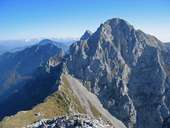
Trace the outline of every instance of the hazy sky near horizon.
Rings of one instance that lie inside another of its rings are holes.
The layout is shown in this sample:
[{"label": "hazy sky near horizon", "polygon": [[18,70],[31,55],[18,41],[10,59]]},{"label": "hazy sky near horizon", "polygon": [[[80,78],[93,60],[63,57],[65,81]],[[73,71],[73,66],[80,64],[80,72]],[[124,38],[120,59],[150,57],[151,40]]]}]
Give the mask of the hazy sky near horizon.
[{"label": "hazy sky near horizon", "polygon": [[0,0],[0,40],[19,39],[42,38],[66,38],[71,37],[76,38],[81,36],[86,29],[88,29],[94,32],[100,24],[107,20],[111,18],[116,17],[122,18],[126,20],[136,28],[142,30],[147,33],[154,35],[159,39],[163,41],[170,41],[170,0]]}]

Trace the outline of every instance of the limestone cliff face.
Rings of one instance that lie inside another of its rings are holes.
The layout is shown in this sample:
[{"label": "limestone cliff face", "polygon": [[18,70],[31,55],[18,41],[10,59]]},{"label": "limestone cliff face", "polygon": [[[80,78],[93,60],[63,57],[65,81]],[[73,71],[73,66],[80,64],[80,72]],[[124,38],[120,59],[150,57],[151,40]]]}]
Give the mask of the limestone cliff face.
[{"label": "limestone cliff face", "polygon": [[84,85],[91,91],[97,95],[103,104],[112,114],[125,123],[127,127],[132,128],[134,127],[139,128],[158,128],[162,127],[163,123],[169,115],[170,103],[168,103],[169,95],[169,74],[168,69],[170,68],[169,53],[166,47],[163,46],[161,42],[154,37],[150,35],[146,34],[139,30],[135,30],[134,27],[125,21],[124,20],[115,18],[107,21],[98,28],[96,32],[89,37],[81,40],[73,44],[70,48],[70,54],[67,60],[67,67],[69,72],[77,78],[83,81]]}]

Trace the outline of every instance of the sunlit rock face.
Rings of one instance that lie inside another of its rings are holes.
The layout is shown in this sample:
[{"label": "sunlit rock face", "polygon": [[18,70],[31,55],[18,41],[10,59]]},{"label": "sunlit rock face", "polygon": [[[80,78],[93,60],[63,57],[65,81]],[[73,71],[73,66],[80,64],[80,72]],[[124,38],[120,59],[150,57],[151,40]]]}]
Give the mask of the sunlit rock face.
[{"label": "sunlit rock face", "polygon": [[165,46],[157,39],[150,35],[146,34],[139,30],[135,30],[133,26],[121,19],[115,18],[116,19],[111,19],[100,25],[96,32],[95,32],[89,37],[85,39],[82,38],[81,40],[71,45],[70,50],[70,54],[67,60],[67,67],[69,72],[73,75],[79,79],[83,81],[84,85],[91,91],[97,95],[103,104],[112,114],[125,123],[127,127],[132,128],[161,128],[165,119],[167,119],[169,115],[170,104],[168,99],[170,95],[169,90],[170,81],[169,77],[170,65],[169,52]]}]

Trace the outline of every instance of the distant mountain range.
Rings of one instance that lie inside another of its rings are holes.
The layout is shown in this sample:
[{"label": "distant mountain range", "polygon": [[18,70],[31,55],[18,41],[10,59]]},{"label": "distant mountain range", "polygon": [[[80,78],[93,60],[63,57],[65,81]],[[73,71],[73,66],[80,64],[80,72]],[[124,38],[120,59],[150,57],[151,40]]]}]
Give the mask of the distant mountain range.
[{"label": "distant mountain range", "polygon": [[[43,40],[37,39],[32,39],[28,40],[8,40],[0,41],[0,54],[2,54],[6,52],[14,52],[19,51],[25,49],[25,48],[36,44],[44,40],[47,40],[48,40],[48,39],[43,39]],[[50,40],[52,39],[49,39],[51,42],[52,40],[54,44],[55,43],[59,48],[63,48],[64,51],[67,51],[69,47],[72,43],[76,41],[75,39],[61,39],[53,38],[55,39]]]},{"label": "distant mountain range", "polygon": [[8,40],[0,41],[0,54],[2,54],[6,52],[13,52],[17,51],[22,50],[28,46],[32,45],[40,41],[37,40],[35,39],[32,40]]},{"label": "distant mountain range", "polygon": [[66,53],[67,52],[71,43],[74,43],[72,42],[58,42],[47,39],[45,39],[41,41],[37,44],[41,45],[45,45],[52,44],[59,48],[63,49]]},{"label": "distant mountain range", "polygon": [[63,56],[64,52],[61,48],[58,48],[51,40],[51,44],[49,40],[48,43],[43,45],[39,45],[45,41],[41,41],[39,44],[33,45],[24,49],[24,50],[19,51],[12,53],[8,52],[1,55],[0,56],[0,70],[1,74],[0,79],[0,88],[1,86],[0,94],[1,98],[0,101],[3,100],[3,97],[6,97],[12,93],[14,93],[15,89],[19,88],[23,83],[21,82],[32,78],[32,73],[39,67],[46,63],[49,59],[51,57],[57,54],[58,55]]},{"label": "distant mountain range", "polygon": [[[0,56],[0,70],[1,74],[0,79],[0,92],[1,96],[0,105],[0,116],[2,120],[0,123],[0,127],[4,128],[15,127],[21,127],[26,126],[38,128],[42,126],[56,127],[62,126],[70,121],[68,128],[72,128],[75,120],[69,119],[77,115],[87,115],[95,120],[101,119],[105,124],[109,123],[109,127],[120,128],[170,128],[170,53],[169,44],[165,44],[153,36],[145,33],[140,30],[136,30],[133,26],[123,19],[113,18],[101,24],[94,34],[88,30],[84,34],[81,38],[70,46],[69,49],[63,50],[66,46],[47,39],[43,40],[37,44],[20,51],[12,53],[5,53]],[[62,117],[64,124],[55,122]],[[92,124],[91,128],[96,128]],[[105,128],[107,126],[101,126],[101,128]],[[84,121],[87,122],[87,117]]]}]

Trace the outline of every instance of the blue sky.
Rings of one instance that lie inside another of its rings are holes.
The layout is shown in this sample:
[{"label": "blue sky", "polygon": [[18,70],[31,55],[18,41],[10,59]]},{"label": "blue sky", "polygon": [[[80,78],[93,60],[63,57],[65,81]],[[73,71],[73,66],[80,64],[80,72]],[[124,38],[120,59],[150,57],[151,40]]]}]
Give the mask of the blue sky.
[{"label": "blue sky", "polygon": [[86,29],[90,30],[95,31],[100,24],[108,19],[115,17],[123,18],[133,25],[138,29],[140,29],[147,33],[153,34],[161,40],[164,41],[170,41],[170,0],[0,0],[0,40],[11,39],[18,39],[43,38],[53,38],[51,37],[61,38],[80,37]]}]

